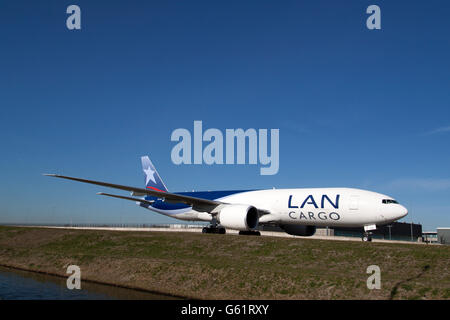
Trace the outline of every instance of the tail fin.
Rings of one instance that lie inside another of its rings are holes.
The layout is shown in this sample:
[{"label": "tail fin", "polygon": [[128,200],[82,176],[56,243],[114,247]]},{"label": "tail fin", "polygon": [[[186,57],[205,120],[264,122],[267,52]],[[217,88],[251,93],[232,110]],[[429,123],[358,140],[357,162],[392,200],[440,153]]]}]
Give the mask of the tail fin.
[{"label": "tail fin", "polygon": [[141,157],[142,167],[143,171],[146,177],[145,181],[146,187],[155,190],[164,192],[168,192],[168,190],[165,185],[148,156],[143,156]]}]

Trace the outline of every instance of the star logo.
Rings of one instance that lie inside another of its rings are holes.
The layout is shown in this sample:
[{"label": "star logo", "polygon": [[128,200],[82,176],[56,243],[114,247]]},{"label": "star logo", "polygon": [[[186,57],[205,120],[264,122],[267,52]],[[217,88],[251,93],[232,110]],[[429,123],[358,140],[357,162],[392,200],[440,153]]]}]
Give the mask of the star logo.
[{"label": "star logo", "polygon": [[154,176],[155,172],[155,171],[150,168],[152,167],[148,167],[148,168],[143,170],[146,175],[146,186],[150,180],[154,183],[156,184],[156,181]]}]

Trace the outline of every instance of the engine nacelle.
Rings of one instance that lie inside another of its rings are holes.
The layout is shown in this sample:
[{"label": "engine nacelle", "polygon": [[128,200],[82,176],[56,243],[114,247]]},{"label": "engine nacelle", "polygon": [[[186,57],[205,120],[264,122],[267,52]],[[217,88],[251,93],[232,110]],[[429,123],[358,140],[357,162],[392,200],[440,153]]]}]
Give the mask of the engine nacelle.
[{"label": "engine nacelle", "polygon": [[252,206],[244,205],[227,205],[222,209],[218,215],[217,219],[223,227],[242,231],[251,230],[255,229],[257,227],[259,220],[258,212],[256,208]]},{"label": "engine nacelle", "polygon": [[286,225],[280,225],[281,228],[287,233],[291,235],[304,236],[310,236],[314,235],[316,231],[316,227],[315,226],[295,225],[288,224]]}]

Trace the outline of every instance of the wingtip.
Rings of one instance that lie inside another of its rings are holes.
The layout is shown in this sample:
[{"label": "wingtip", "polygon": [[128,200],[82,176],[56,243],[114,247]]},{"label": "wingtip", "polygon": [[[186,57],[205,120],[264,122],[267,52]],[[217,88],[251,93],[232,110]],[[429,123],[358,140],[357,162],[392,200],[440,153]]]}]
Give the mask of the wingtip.
[{"label": "wingtip", "polygon": [[56,174],[45,173],[41,174],[44,176],[50,176],[55,177],[58,175]]}]

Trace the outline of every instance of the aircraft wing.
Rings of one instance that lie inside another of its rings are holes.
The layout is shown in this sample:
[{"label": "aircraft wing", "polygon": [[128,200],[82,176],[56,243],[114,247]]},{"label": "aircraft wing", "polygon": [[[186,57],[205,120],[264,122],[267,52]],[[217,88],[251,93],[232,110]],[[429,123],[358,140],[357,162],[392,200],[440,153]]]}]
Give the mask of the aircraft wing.
[{"label": "aircraft wing", "polygon": [[[66,176],[54,174],[44,174],[45,176],[49,176],[54,177],[76,181],[86,183],[98,185],[132,192],[136,194],[141,194],[153,196],[157,197],[165,201],[175,203],[184,203],[189,205],[193,207],[193,209],[198,211],[207,212],[214,214],[218,212],[222,206],[228,204],[218,201],[211,200],[182,195],[173,193],[157,191],[156,190],[133,187],[109,183]],[[136,201],[143,201],[140,199],[136,199]],[[126,200],[131,200],[131,198]]]}]

